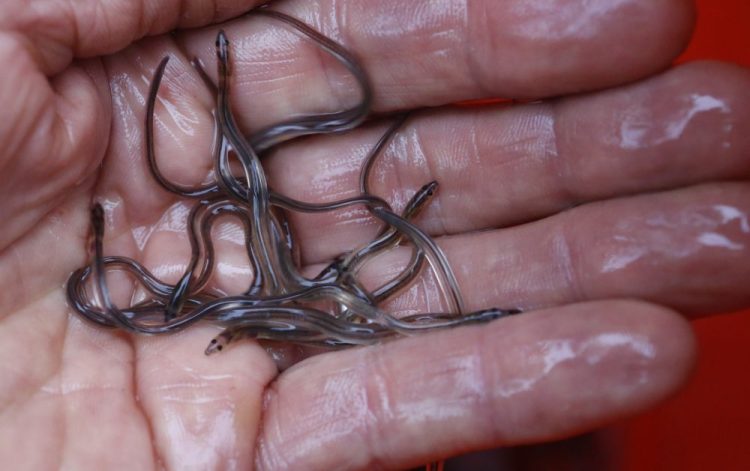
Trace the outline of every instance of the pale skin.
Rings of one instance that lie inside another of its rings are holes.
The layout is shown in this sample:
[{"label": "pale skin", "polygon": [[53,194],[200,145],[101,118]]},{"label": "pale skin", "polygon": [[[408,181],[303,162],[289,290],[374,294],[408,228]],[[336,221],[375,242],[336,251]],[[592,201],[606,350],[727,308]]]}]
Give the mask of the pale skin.
[{"label": "pale skin", "polygon": [[[172,283],[178,279],[190,249],[179,222],[187,208],[155,184],[144,160],[143,111],[150,76],[163,55],[172,54],[157,104],[157,149],[164,172],[180,184],[199,183],[211,166],[203,150],[211,143],[211,98],[188,61],[198,55],[214,79],[213,24],[242,14],[253,5],[239,0],[119,1],[0,0],[0,287],[0,462],[13,469],[398,469],[475,450],[564,438],[647,409],[680,389],[688,376],[696,353],[688,318],[750,307],[750,95],[750,72],[735,66],[707,62],[668,68],[690,38],[694,14],[690,2],[678,0],[577,1],[288,1],[273,4],[336,39],[358,55],[373,80],[377,113],[437,106],[414,115],[373,172],[373,193],[401,203],[428,180],[440,181],[440,191],[418,221],[448,253],[470,309],[492,306],[542,309],[501,321],[311,357],[280,373],[265,349],[249,339],[209,358],[202,354],[216,327],[200,325],[173,336],[143,337],[103,330],[79,319],[65,304],[63,286],[69,273],[88,262],[89,205],[95,196],[107,210],[106,253],[132,256]],[[266,19],[243,19],[223,25],[236,50],[234,110],[248,133],[299,112],[333,111],[356,98],[345,73],[311,45]],[[355,196],[360,160],[388,124],[381,121],[343,136],[321,136],[287,146],[264,160],[271,186],[284,194],[310,201]],[[365,213],[294,217],[304,264],[321,267],[342,247],[352,247],[378,230]],[[241,239],[227,226],[219,245],[222,270],[218,282],[228,289],[242,286]],[[515,98],[564,97],[540,104],[459,108],[443,106],[457,101],[498,96]],[[433,282],[418,283],[396,308],[433,310],[438,299]],[[388,272],[394,259],[408,260],[408,250],[400,249],[376,262],[371,277]],[[130,287],[120,278],[119,287],[121,297]]]}]

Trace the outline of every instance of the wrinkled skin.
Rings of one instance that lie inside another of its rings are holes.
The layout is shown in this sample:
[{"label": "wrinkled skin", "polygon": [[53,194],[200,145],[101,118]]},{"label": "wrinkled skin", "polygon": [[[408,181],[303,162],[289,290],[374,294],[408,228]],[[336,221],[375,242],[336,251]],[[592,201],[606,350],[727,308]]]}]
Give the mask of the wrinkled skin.
[{"label": "wrinkled skin", "polygon": [[[161,277],[175,282],[186,263],[189,250],[182,223],[187,206],[160,189],[148,175],[143,146],[144,98],[153,69],[164,54],[172,54],[157,105],[157,151],[165,173],[179,183],[197,183],[208,175],[212,99],[187,61],[196,54],[215,78],[213,50],[216,23],[243,14],[252,1],[0,0],[0,222],[0,462],[11,469],[324,469],[401,468],[478,449],[551,440],[586,431],[646,409],[681,388],[696,355],[688,318],[750,306],[750,131],[750,72],[728,64],[698,63],[668,68],[690,38],[694,12],[689,1],[473,0],[288,1],[274,4],[355,50],[374,81],[377,113],[434,106],[414,116],[375,169],[373,190],[399,207],[415,190],[434,178],[442,184],[437,197],[418,222],[437,239],[451,259],[470,308],[518,306],[536,311],[480,327],[468,327],[308,358],[279,374],[275,362],[257,342],[243,341],[217,356],[205,357],[202,350],[217,328],[202,325],[170,337],[137,337],[93,327],[70,312],[62,288],[68,274],[88,261],[88,208],[95,195],[108,211],[105,252],[136,257]],[[224,25],[235,50],[233,105],[247,133],[298,113],[334,110],[356,99],[356,87],[335,62],[271,20],[244,18]],[[342,136],[324,136],[289,144],[264,160],[274,189],[313,202],[355,194],[359,162],[387,123],[380,121]],[[363,212],[294,217],[304,263],[313,268],[373,235],[378,227]],[[239,233],[227,222],[216,233],[222,258],[217,284],[237,290],[247,281]],[[440,301],[429,276],[396,302],[396,310],[434,310]],[[517,98],[561,97],[539,104],[448,107],[456,101],[497,96]],[[368,277],[385,276],[409,254],[402,248],[372,264]],[[112,278],[121,303],[129,299],[129,282]]]}]

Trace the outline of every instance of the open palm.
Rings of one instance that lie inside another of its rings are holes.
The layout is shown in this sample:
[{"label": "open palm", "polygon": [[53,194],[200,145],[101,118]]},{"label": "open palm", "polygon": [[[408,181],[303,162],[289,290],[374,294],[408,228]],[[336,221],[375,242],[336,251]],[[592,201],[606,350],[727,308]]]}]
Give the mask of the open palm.
[{"label": "open palm", "polygon": [[[157,105],[157,149],[164,172],[179,183],[199,183],[208,173],[213,101],[188,60],[197,55],[213,75],[213,24],[247,12],[252,1],[104,1],[0,0],[0,38],[0,340],[0,462],[17,469],[249,469],[298,469],[401,468],[470,450],[565,437],[648,407],[679,388],[690,369],[695,347],[683,316],[724,312],[750,305],[750,100],[750,73],[722,64],[690,64],[662,73],[689,38],[693,12],[688,1],[416,1],[278,2],[273,6],[302,19],[357,53],[374,82],[376,113],[435,107],[415,113],[385,153],[373,178],[374,191],[399,207],[422,183],[440,181],[440,191],[418,223],[437,238],[452,262],[470,308],[518,306],[536,311],[483,326],[467,327],[309,358],[278,375],[276,363],[257,342],[241,342],[217,356],[205,357],[202,350],[217,328],[200,325],[178,334],[159,337],[132,336],[92,326],[75,315],[65,303],[64,282],[72,270],[88,262],[89,206],[95,196],[108,209],[106,252],[136,258],[166,280],[175,281],[183,271],[189,249],[183,226],[187,205],[160,189],[149,174],[144,155],[143,114],[150,77],[162,56],[172,55]],[[336,65],[307,42],[267,19],[245,17],[223,25],[234,46],[234,108],[247,132],[304,112],[335,110],[356,97],[356,87]],[[388,122],[375,122],[345,135],[310,138],[284,146],[264,161],[275,190],[311,202],[354,196],[360,163]],[[370,238],[378,227],[363,211],[294,218],[304,263],[312,270],[342,250]],[[230,224],[216,234],[220,244],[219,283],[232,290],[246,281],[241,242]],[[394,309],[433,311],[440,297],[429,277],[409,290]],[[564,97],[541,103],[455,107],[450,102],[497,96],[517,98]],[[397,250],[378,261],[370,276],[385,276],[408,252]]]}]

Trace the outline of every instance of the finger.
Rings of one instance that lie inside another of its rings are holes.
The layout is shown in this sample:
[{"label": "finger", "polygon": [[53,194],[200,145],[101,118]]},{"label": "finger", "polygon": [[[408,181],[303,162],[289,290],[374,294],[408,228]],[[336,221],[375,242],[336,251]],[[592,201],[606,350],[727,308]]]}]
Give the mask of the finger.
[{"label": "finger", "polygon": [[685,380],[694,360],[694,342],[688,325],[670,311],[641,303],[612,301],[569,306],[498,321],[485,326],[465,328],[396,341],[380,347],[360,349],[314,357],[283,373],[266,395],[263,433],[259,442],[256,462],[259,469],[364,469],[371,467],[402,469],[437,458],[495,446],[529,443],[572,435],[643,410],[674,392]]},{"label": "finger", "polygon": [[[717,63],[695,63],[678,68],[632,86],[541,104],[463,109],[445,108],[410,118],[379,158],[370,180],[373,193],[383,197],[399,210],[423,184],[435,180],[440,184],[437,193],[419,218],[419,225],[434,235],[455,234],[473,230],[507,226],[541,218],[582,203],[637,193],[668,189],[709,181],[750,178],[750,90],[750,70]],[[284,147],[266,161],[272,186],[282,193],[306,201],[322,202],[356,195],[362,161],[388,122],[340,136],[310,139]],[[310,215],[292,215],[308,263],[326,260],[340,252],[341,248],[371,237],[379,224],[361,208],[355,211]]]},{"label": "finger", "polygon": [[[726,183],[699,186],[667,192],[623,198],[584,205],[537,222],[506,229],[481,232],[439,239],[449,258],[470,308],[478,309],[490,306],[530,308],[561,305],[573,302],[614,298],[637,298],[668,306],[689,315],[729,312],[750,306],[750,293],[747,289],[747,281],[750,277],[750,186],[746,183]],[[428,279],[408,290],[396,306],[397,310],[423,311],[439,302],[436,285]],[[374,261],[371,276],[383,282],[409,258],[408,249]]]},{"label": "finger", "polygon": [[[565,0],[533,4],[520,0],[501,2],[482,0],[473,2],[417,0],[406,3],[396,0],[379,1],[358,0],[341,3],[296,1],[273,4],[342,43],[360,57],[375,87],[375,111],[384,111],[442,104],[479,97],[540,97],[600,88],[633,80],[666,68],[687,42],[693,23],[692,2],[677,0],[662,2],[635,0],[585,2]],[[339,65],[307,40],[301,39],[277,21],[249,16],[223,26],[234,48],[234,69],[238,84],[233,97],[245,125],[252,127],[269,124],[294,114],[332,109],[358,98],[356,86]],[[196,33],[190,32],[180,36],[183,49],[213,65],[215,29]]]},{"label": "finger", "polygon": [[71,63],[74,57],[90,57],[112,53],[143,37],[167,32],[176,28],[191,28],[220,22],[244,12],[261,2],[254,0],[191,0],[187,1],[167,0],[106,1],[88,0],[69,2],[37,1],[32,5],[22,0],[10,0],[4,9],[14,14],[0,16],[0,29],[12,31],[26,37],[25,46],[30,49],[40,68],[48,75],[55,75]]}]

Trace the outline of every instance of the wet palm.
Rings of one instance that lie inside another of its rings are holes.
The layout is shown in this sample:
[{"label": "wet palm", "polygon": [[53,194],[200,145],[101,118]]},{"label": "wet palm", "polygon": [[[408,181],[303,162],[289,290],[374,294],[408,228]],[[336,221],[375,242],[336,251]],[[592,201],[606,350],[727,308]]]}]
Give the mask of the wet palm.
[{"label": "wet palm", "polygon": [[[750,305],[745,281],[750,273],[750,157],[749,72],[721,64],[689,65],[649,78],[670,63],[689,35],[692,13],[686,2],[447,2],[282,2],[278,6],[334,37],[359,54],[375,85],[377,112],[438,106],[415,115],[389,148],[374,176],[374,191],[399,205],[428,180],[440,181],[439,195],[419,220],[447,251],[471,308],[514,306],[544,309],[481,327],[470,327],[310,358],[278,375],[272,358],[253,341],[242,342],[214,357],[202,353],[217,328],[201,325],[167,337],[135,337],[90,326],[66,307],[63,285],[70,272],[88,261],[88,209],[94,196],[107,207],[106,252],[135,257],[165,279],[175,281],[184,269],[189,249],[183,227],[187,205],[157,187],[144,160],[143,112],[149,79],[162,56],[172,55],[157,106],[157,150],[165,173],[179,183],[199,183],[209,171],[205,152],[212,138],[212,98],[189,63],[193,55],[212,65],[214,26],[159,36],[172,28],[203,26],[241,14],[249,5],[187,1],[178,12],[163,2],[72,2],[65,11],[46,1],[5,0],[0,25],[0,105],[0,217],[0,304],[0,461],[25,469],[267,468],[322,469],[408,466],[473,449],[564,437],[647,407],[681,386],[694,354],[689,326],[675,311],[688,315],[722,312]],[[246,130],[257,129],[295,113],[334,110],[356,97],[352,82],[309,43],[265,20],[245,18],[223,26],[237,43],[235,108]],[[264,162],[275,190],[312,202],[355,194],[359,163],[387,123],[376,123],[342,136],[313,138],[283,147]],[[336,253],[372,235],[377,225],[359,212],[295,218],[304,262],[312,272]],[[227,223],[215,233],[221,252],[218,283],[230,290],[243,286],[249,276],[237,231]],[[442,105],[473,98],[557,96],[591,92],[540,104],[459,108]],[[394,308],[431,311],[440,298],[429,277],[409,290]],[[373,266],[370,277],[387,276],[407,251],[396,251]],[[119,297],[129,297],[129,284],[121,279]]]}]

